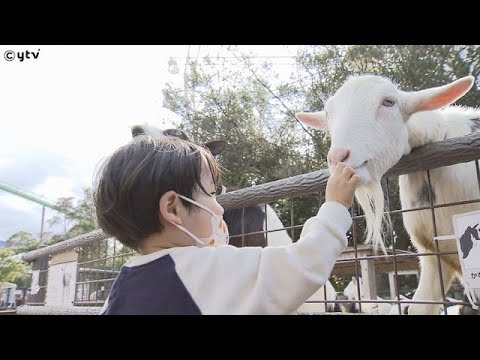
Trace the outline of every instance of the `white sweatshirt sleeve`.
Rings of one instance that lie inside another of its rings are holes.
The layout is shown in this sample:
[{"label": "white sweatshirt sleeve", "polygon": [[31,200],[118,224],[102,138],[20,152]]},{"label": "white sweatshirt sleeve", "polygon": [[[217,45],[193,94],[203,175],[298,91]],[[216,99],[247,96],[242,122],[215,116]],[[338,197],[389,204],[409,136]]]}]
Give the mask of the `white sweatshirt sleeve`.
[{"label": "white sweatshirt sleeve", "polygon": [[347,245],[346,231],[350,228],[352,221],[346,206],[336,202],[327,202],[322,205],[317,215],[307,220],[304,225],[300,238],[296,243],[283,247],[254,247],[238,248],[231,246],[192,248],[178,248],[170,253],[176,264],[176,271],[203,314],[291,314],[327,281],[338,257]]}]

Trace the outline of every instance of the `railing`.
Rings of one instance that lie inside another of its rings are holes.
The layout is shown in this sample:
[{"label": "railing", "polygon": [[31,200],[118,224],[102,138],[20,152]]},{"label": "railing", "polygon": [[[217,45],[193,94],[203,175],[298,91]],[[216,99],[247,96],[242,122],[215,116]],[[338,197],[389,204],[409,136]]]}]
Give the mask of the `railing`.
[{"label": "railing", "polygon": [[[50,303],[61,303],[67,307],[72,305],[87,307],[102,305],[121,266],[134,253],[113,239],[109,239],[100,229],[86,234],[23,254],[23,261],[33,262],[34,279],[32,285],[36,290],[27,303],[31,305],[42,305]],[[418,271],[418,256],[441,256],[446,254],[438,251],[425,254],[396,249],[394,241],[389,251],[389,256],[374,254],[371,248],[361,245],[364,217],[357,205],[352,210],[353,226],[349,234],[350,245],[338,260],[332,274],[361,277],[366,281],[367,292],[372,299],[377,292],[375,277],[377,273],[387,274],[390,298],[387,303],[399,305],[409,301],[400,300],[399,285],[397,279],[401,276],[408,276]],[[460,138],[455,138],[424,146],[403,157],[384,177],[384,186],[387,199],[387,211],[393,218],[400,217],[403,212],[424,210],[469,203],[479,203],[480,199],[476,199],[448,204],[439,204],[404,210],[390,202],[396,186],[391,179],[399,175],[419,171],[426,171],[430,177],[430,169],[476,160],[478,180],[478,160],[480,156],[480,133],[477,132]],[[323,194],[329,175],[328,169],[313,172],[234,191],[217,197],[220,204],[226,209],[240,208],[252,205],[283,201],[282,206],[290,209],[290,225],[285,227],[291,236],[296,238],[294,231],[299,231],[303,224],[293,224],[295,201],[309,199],[314,214],[323,201]],[[63,296],[48,297],[47,272],[51,272],[48,278],[63,282]],[[381,301],[376,300],[337,300],[316,301],[320,303],[359,303],[361,309],[361,304],[373,304]],[[65,269],[70,262],[76,269],[68,279],[60,276],[60,268]],[[441,303],[448,307],[449,302],[445,300],[445,294],[448,289],[444,289],[444,300]],[[45,311],[28,306],[30,312]],[[401,235],[392,233],[392,239]],[[66,260],[61,257],[70,254]]]}]

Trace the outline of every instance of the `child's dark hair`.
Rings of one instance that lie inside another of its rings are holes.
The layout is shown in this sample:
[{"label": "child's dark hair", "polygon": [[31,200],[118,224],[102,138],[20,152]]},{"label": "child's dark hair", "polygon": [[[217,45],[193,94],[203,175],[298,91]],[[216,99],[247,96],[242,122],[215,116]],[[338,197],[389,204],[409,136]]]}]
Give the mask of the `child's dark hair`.
[{"label": "child's dark hair", "polygon": [[[188,141],[175,137],[165,136],[153,137],[144,135],[136,137],[127,144],[121,147],[104,162],[97,173],[94,189],[94,201],[98,223],[104,232],[108,235],[116,237],[121,243],[136,250],[140,242],[151,234],[162,231],[163,227],[159,217],[159,200],[164,193],[172,190],[191,199],[195,189],[201,189],[205,194],[210,194],[201,183],[202,155],[208,163],[215,185],[219,185],[220,168],[215,159],[207,149]],[[181,199],[182,203],[190,210],[193,205]]]}]

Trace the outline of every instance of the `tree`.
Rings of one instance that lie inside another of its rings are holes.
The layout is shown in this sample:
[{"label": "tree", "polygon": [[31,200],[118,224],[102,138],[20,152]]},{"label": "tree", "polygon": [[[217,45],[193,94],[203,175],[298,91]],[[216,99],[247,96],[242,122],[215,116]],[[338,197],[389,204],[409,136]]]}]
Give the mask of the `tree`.
[{"label": "tree", "polygon": [[[320,169],[326,167],[326,157],[330,144],[329,136],[325,132],[302,128],[293,116],[296,111],[315,111],[323,108],[325,100],[339,88],[350,75],[365,73],[379,74],[391,78],[404,90],[417,90],[427,87],[438,86],[470,73],[478,78],[480,74],[480,46],[454,45],[371,45],[349,46],[302,46],[297,53],[296,63],[287,82],[278,81],[275,67],[270,63],[255,63],[253,58],[241,53],[237,47],[224,47],[217,51],[227,51],[231,60],[213,56],[188,62],[184,89],[177,89],[167,86],[164,90],[165,106],[183,117],[182,128],[192,135],[194,141],[203,142],[221,138],[227,141],[228,147],[219,160],[226,169],[224,180],[228,185],[242,188]],[[319,199],[306,196],[294,201],[294,224],[301,224],[314,213]],[[396,215],[391,217],[398,249],[412,249],[400,215]],[[397,178],[389,180],[389,205],[392,210],[400,209]],[[290,223],[290,201],[279,200],[274,206],[285,225]],[[459,104],[475,106],[480,102],[480,92],[475,89],[459,100]],[[356,242],[362,244],[365,224],[358,220]],[[390,235],[386,243],[390,246],[394,237]],[[359,207],[355,213],[362,215]]]},{"label": "tree", "polygon": [[9,280],[2,280],[2,275],[0,275],[0,283],[3,281],[9,281],[17,284],[18,288],[25,289],[30,286],[31,276],[31,265],[25,265],[21,262],[13,259],[8,259],[9,256],[27,252],[36,249],[39,241],[31,233],[24,231],[18,231],[18,232],[9,237],[6,243],[6,247],[0,250],[1,252],[3,250],[7,252],[3,255],[5,262],[0,267],[3,267]]},{"label": "tree", "polygon": [[[56,206],[61,209],[63,215],[57,215],[48,221],[49,225],[60,223],[64,223],[65,229],[64,234],[54,234],[46,244],[51,244],[75,237],[81,234],[87,233],[98,228],[94,213],[92,189],[84,189],[84,197],[76,205],[73,198],[61,198],[56,202]],[[9,248],[0,249],[3,253],[0,265],[0,281],[11,281],[17,284],[18,288],[28,288],[31,280],[31,266],[25,266],[20,262],[7,257],[6,253],[13,255],[33,250],[37,248],[38,240],[34,238],[32,234],[25,231],[20,231],[10,236],[5,245]],[[104,258],[109,250],[102,246],[102,244],[95,244],[94,251],[95,257]],[[99,264],[95,264],[98,269],[108,268]],[[86,247],[86,252],[91,253],[90,248]],[[89,258],[82,261],[91,259]]]},{"label": "tree", "polygon": [[48,243],[51,244],[59,242],[98,229],[98,225],[96,221],[93,203],[92,189],[86,187],[83,191],[83,198],[79,200],[78,204],[74,204],[74,198],[70,197],[57,200],[56,205],[64,215],[57,215],[48,221],[49,225],[58,224],[64,224],[64,234],[57,234],[53,235]]},{"label": "tree", "polygon": [[[190,63],[186,75],[187,89],[178,89],[168,86],[164,89],[164,106],[184,117],[180,127],[188,133],[192,140],[201,143],[221,138],[227,142],[227,149],[220,157],[219,161],[225,170],[223,178],[225,185],[240,188],[272,181],[307,172],[313,168],[317,169],[322,160],[315,156],[304,156],[307,146],[304,137],[309,135],[305,132],[296,132],[294,128],[299,126],[288,104],[283,103],[282,92],[277,90],[278,83],[271,82],[275,77],[275,70],[271,64],[266,63],[258,67],[251,64],[250,59],[239,52],[234,46],[229,49],[234,56],[221,62],[209,57]],[[290,223],[289,205],[280,201],[274,204],[281,218],[286,224]],[[305,218],[307,214],[295,214],[301,218]],[[281,91],[286,92],[288,87],[284,86]]]},{"label": "tree", "polygon": [[24,266],[21,261],[20,261],[11,257],[15,255],[15,251],[9,248],[0,249],[0,283],[5,282],[14,281],[18,277],[24,275],[26,271]]},{"label": "tree", "polygon": [[[272,67],[267,64],[260,72],[249,72],[244,59],[239,57],[222,63],[212,68],[213,60],[207,57],[201,62],[192,62],[186,74],[188,89],[177,89],[167,86],[164,90],[165,106],[181,115],[184,120],[180,127],[187,132],[193,140],[200,143],[218,139],[227,140],[228,146],[219,161],[226,169],[224,180],[229,186],[244,187],[279,179],[295,166],[299,155],[294,152],[291,145],[298,141],[287,126],[274,120],[283,112],[268,103],[272,96],[263,84],[268,84],[266,73],[272,76]],[[290,163],[278,161],[290,158]]]},{"label": "tree", "polygon": [[24,231],[19,231],[9,237],[6,242],[6,247],[12,248],[16,254],[27,251],[35,249],[38,243],[38,239],[35,238],[31,233]]}]

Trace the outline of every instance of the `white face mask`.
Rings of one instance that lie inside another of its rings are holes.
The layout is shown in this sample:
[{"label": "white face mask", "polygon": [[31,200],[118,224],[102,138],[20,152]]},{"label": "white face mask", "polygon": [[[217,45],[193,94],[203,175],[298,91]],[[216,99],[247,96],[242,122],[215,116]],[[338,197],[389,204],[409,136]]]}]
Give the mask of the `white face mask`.
[{"label": "white face mask", "polygon": [[174,225],[194,239],[200,246],[216,246],[227,245],[229,241],[229,235],[228,228],[225,222],[222,217],[216,214],[207,207],[193,200],[179,194],[176,194],[181,198],[207,211],[212,215],[211,219],[212,233],[209,237],[204,238],[200,238],[195,235],[182,226],[175,224]]}]

